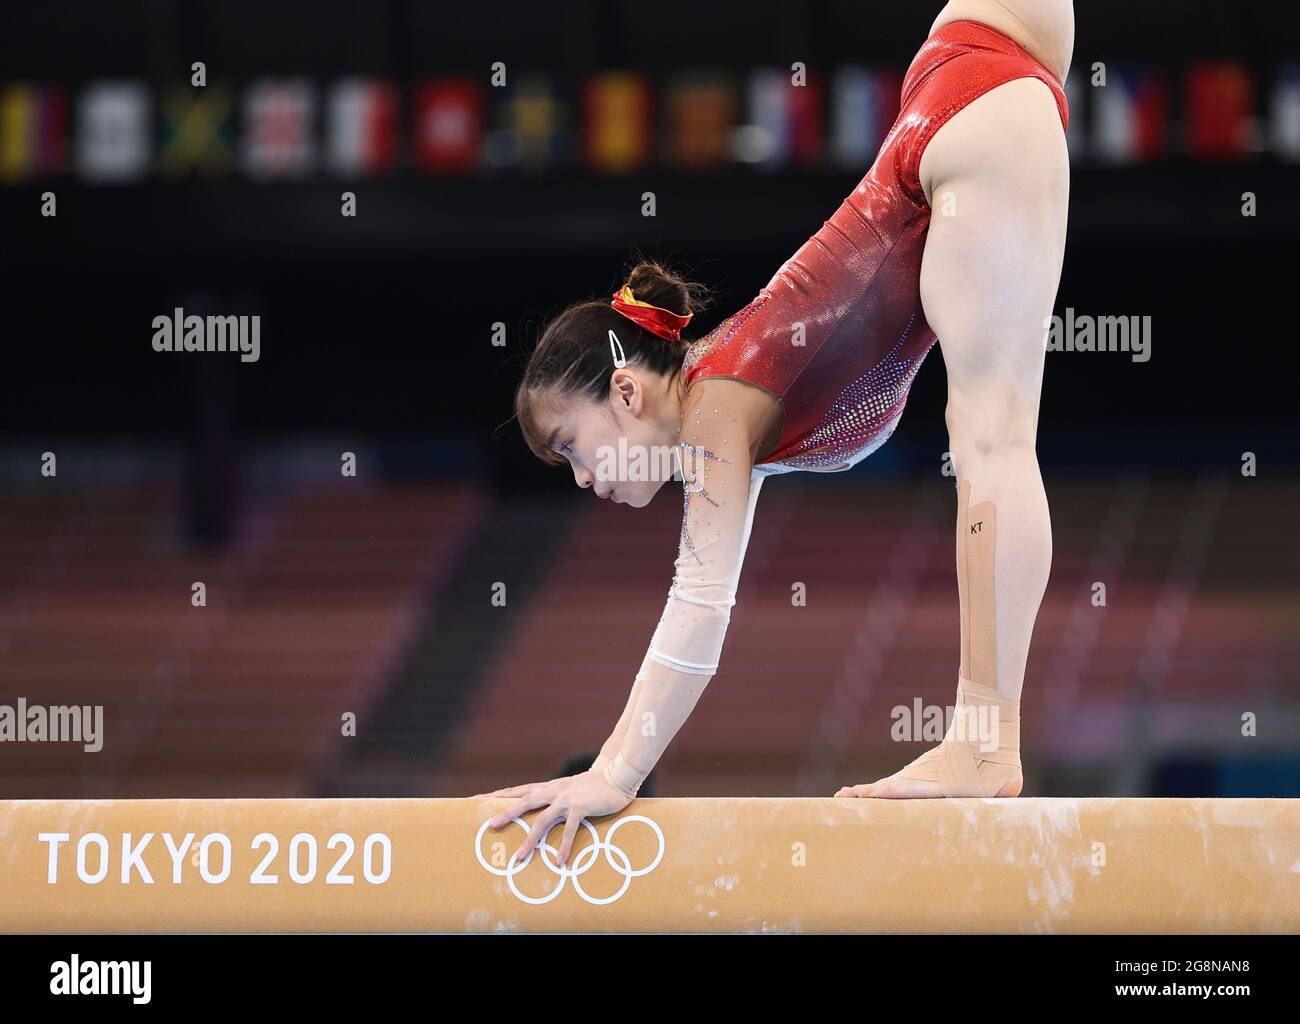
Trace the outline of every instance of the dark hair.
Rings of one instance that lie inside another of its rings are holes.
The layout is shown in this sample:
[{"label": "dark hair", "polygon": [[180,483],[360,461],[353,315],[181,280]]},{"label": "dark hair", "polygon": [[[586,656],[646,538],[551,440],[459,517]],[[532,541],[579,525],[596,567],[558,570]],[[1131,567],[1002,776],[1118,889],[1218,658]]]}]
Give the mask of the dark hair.
[{"label": "dark hair", "polygon": [[[616,311],[607,297],[584,300],[570,305],[547,324],[530,356],[515,395],[515,414],[530,450],[548,464],[563,464],[563,458],[549,448],[538,424],[537,402],[545,394],[557,397],[585,397],[598,402],[606,398],[613,366],[608,331],[615,330],[629,364],[636,364],[658,375],[679,371],[690,340],[673,341],[658,336]],[[625,280],[637,299],[684,316],[706,307],[711,295],[705,285],[688,281],[655,261],[641,260],[628,273]]]}]

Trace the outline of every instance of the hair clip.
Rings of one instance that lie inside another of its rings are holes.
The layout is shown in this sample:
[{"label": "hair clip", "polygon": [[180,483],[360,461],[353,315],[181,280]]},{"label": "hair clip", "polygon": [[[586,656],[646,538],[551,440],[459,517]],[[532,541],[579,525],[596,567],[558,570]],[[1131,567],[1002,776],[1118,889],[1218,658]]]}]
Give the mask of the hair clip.
[{"label": "hair clip", "polygon": [[624,368],[627,364],[627,359],[623,347],[614,330],[610,329],[608,333],[611,352],[615,368]]}]

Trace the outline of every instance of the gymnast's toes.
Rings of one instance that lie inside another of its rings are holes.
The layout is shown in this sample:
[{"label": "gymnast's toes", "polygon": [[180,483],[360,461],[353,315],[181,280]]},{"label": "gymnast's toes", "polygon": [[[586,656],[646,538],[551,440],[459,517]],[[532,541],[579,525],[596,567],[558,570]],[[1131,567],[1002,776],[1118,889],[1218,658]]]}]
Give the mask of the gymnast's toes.
[{"label": "gymnast's toes", "polygon": [[891,776],[871,783],[841,788],[834,796],[845,798],[913,799],[940,798],[942,794],[937,783]]}]

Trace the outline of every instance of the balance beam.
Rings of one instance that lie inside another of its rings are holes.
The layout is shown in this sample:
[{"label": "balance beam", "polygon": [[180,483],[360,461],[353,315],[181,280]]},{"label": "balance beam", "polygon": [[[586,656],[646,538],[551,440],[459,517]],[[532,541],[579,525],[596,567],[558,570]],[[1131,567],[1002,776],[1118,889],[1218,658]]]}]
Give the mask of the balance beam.
[{"label": "balance beam", "polygon": [[564,877],[545,866],[539,851],[522,870],[508,862],[525,834],[517,824],[494,833],[481,828],[505,801],[460,799],[0,801],[0,931],[9,933],[306,932],[928,932],[1300,933],[1300,801],[1276,799],[1050,799],[898,801],[728,798],[638,800],[622,813],[584,826]]}]

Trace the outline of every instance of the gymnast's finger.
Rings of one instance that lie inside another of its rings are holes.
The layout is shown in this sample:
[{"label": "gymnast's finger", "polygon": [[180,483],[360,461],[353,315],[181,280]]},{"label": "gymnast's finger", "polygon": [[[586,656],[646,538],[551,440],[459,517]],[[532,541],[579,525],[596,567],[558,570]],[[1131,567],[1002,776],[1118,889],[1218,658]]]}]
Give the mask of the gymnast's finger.
[{"label": "gymnast's finger", "polygon": [[512,820],[532,810],[550,803],[550,795],[534,787],[521,798],[493,817],[490,821],[490,828],[499,829]]},{"label": "gymnast's finger", "polygon": [[474,794],[471,799],[520,797],[537,784],[526,784],[518,786],[509,787],[485,793]]},{"label": "gymnast's finger", "polygon": [[568,812],[559,853],[559,863],[563,865],[567,863],[577,833],[584,817],[576,806]]},{"label": "gymnast's finger", "polygon": [[543,841],[555,823],[559,821],[564,815],[564,811],[552,807],[536,817],[532,824],[527,838],[515,853],[516,862],[523,862],[529,857],[536,846]]}]

